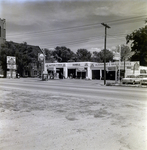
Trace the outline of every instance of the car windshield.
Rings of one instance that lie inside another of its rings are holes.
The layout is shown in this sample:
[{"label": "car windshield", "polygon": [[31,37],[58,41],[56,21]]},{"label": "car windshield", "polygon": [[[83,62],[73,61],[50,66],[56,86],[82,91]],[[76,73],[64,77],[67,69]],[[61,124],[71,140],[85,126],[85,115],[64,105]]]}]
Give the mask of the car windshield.
[{"label": "car windshield", "polygon": [[147,78],[147,75],[142,75],[142,78]]},{"label": "car windshield", "polygon": [[135,76],[133,75],[129,75],[125,78],[135,78]]}]

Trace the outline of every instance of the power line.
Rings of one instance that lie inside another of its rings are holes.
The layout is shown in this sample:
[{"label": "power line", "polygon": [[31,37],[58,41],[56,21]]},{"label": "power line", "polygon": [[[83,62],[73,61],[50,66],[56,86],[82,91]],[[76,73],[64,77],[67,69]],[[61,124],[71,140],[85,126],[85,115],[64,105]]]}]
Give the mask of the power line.
[{"label": "power line", "polygon": [[[67,46],[65,47],[72,46],[70,47],[81,44],[81,43],[85,44],[83,43],[87,42],[85,43],[89,43],[101,41],[104,39],[102,38],[98,39],[93,39],[90,41],[86,41],[84,42],[84,39],[83,42],[79,41],[80,42],[76,41],[78,42],[73,41],[75,42],[71,41],[71,42],[55,43],[51,43],[53,44],[46,43],[40,44],[40,46],[45,48],[50,47],[63,46]],[[108,38],[108,40],[113,40],[120,39],[122,41],[121,39],[125,37],[120,37],[114,38],[116,37],[110,37],[112,38]]]},{"label": "power line", "polygon": [[109,21],[106,23],[112,24],[110,23],[116,22],[125,21],[134,19],[138,19],[143,17],[147,17],[147,15],[142,15],[144,16],[139,16],[127,18],[115,20]]},{"label": "power line", "polygon": [[[45,44],[49,44],[49,45],[49,46],[53,47],[51,46],[58,45],[63,45],[61,46],[66,45],[76,45],[82,43],[86,43],[84,42],[89,43],[98,41],[103,40],[104,36],[90,36],[92,37],[85,38],[81,38],[77,40],[72,40],[64,42],[59,43],[61,42],[57,43],[59,42],[52,42],[43,43],[43,46]],[[123,38],[125,37],[120,37],[112,36],[112,34],[109,38],[110,39],[114,39]],[[50,44],[49,43],[52,43]]]},{"label": "power line", "polygon": [[[9,35],[6,36],[12,36],[26,34],[39,34],[51,32],[63,31],[67,30],[68,31],[69,29],[70,32],[74,30],[79,28],[80,29],[84,28],[87,29],[85,28],[97,27],[101,27],[100,24],[101,23],[95,23],[91,24],[84,25],[69,27],[63,28],[59,28],[52,30],[48,30],[33,32],[29,32],[17,34]],[[128,18],[115,20],[109,21],[107,21],[107,23],[114,24],[118,24],[119,22],[126,21],[132,21],[130,20],[135,21],[131,19],[138,19],[142,17],[147,16],[147,15],[143,15],[145,16],[140,16]]]},{"label": "power line", "polygon": [[[103,39],[100,37],[104,37],[102,36],[93,36],[86,38],[87,39],[83,38],[75,41],[69,41],[58,43],[59,44],[55,43],[56,44],[52,43],[51,45],[76,45],[81,43],[79,42],[85,43],[83,42],[88,42],[86,43],[90,42],[99,41]],[[98,25],[100,24],[93,23],[95,24],[90,24],[78,26],[64,28],[51,30],[46,30],[48,31],[47,34],[48,32],[52,32],[58,34],[60,34],[55,32],[57,31],[70,31],[70,32],[75,30],[76,29],[82,29],[86,30],[90,27],[92,27],[92,26],[97,28],[102,27]],[[143,17],[144,16],[139,16],[137,17],[129,18],[116,20],[111,21],[111,23],[115,23],[119,22],[119,23],[124,21],[125,19],[125,21],[129,21],[129,19],[131,19],[130,21],[135,21],[133,20],[132,19],[135,19],[137,22],[139,17]],[[109,39],[114,39],[123,38],[121,37],[117,37],[117,35],[107,35],[110,36]],[[36,32],[32,32],[28,34],[36,33],[43,34],[41,35],[46,36],[42,33],[46,32],[45,33],[47,32],[45,31],[40,31]],[[120,36],[127,35],[123,33],[122,35],[122,33],[118,35]],[[69,32],[65,32],[66,35]],[[26,34],[28,33],[23,33]],[[125,23],[127,22],[123,22]],[[123,24],[122,22],[121,24]]]}]

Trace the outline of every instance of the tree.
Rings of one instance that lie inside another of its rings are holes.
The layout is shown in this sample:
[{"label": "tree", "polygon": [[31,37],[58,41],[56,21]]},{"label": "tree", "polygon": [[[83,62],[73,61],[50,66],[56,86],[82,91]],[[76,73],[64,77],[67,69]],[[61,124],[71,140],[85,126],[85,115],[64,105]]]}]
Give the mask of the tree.
[{"label": "tree", "polygon": [[82,62],[87,61],[91,61],[91,56],[92,56],[91,52],[90,52],[86,49],[78,49],[76,53],[77,61]]},{"label": "tree", "polygon": [[129,47],[129,46],[122,44],[120,49],[121,51],[121,59],[119,60],[124,61],[129,60],[132,55],[132,53]]},{"label": "tree", "polygon": [[[126,36],[126,43],[129,44],[127,43],[131,42],[131,48],[133,52],[134,50],[134,54],[131,58],[131,60],[136,61],[140,61],[140,65],[147,66],[147,25],[145,25],[145,27],[140,28],[137,30],[136,30],[129,35]],[[144,22],[147,23],[147,20]]]},{"label": "tree", "polygon": [[[104,62],[104,50],[99,51],[101,52],[95,52],[97,51],[93,52],[93,55],[92,60],[96,62]],[[113,53],[111,51],[107,50],[106,51],[106,62],[113,61]]]},{"label": "tree", "polygon": [[93,55],[91,60],[94,62],[102,62],[101,57],[99,52],[95,51],[94,50]]},{"label": "tree", "polygon": [[55,62],[55,59],[53,55],[53,50],[50,50],[46,48],[42,50],[45,52],[46,58],[45,57],[46,62],[51,63]]},{"label": "tree", "polygon": [[121,52],[121,59],[119,60],[124,61],[124,75],[123,75],[125,78],[125,62],[131,58],[134,53],[133,51],[132,53],[129,47],[129,46],[123,44],[122,46],[121,44],[121,50],[120,48]]},{"label": "tree", "polygon": [[0,60],[3,71],[4,69],[4,74],[6,77],[7,65],[6,60],[7,56],[15,56],[16,58],[17,72],[19,72],[22,77],[25,69],[26,70],[29,69],[30,63],[34,62],[38,62],[38,49],[40,49],[35,47],[37,46],[33,46],[27,45],[27,43],[26,42],[22,43],[18,44],[20,43],[15,43],[11,41],[10,42],[6,41],[1,47],[0,56]]},{"label": "tree", "polygon": [[55,59],[59,62],[68,62],[70,59],[71,61],[71,59],[74,55],[74,51],[73,53],[70,49],[63,46],[64,47],[56,47],[54,51],[53,50],[53,55]]}]

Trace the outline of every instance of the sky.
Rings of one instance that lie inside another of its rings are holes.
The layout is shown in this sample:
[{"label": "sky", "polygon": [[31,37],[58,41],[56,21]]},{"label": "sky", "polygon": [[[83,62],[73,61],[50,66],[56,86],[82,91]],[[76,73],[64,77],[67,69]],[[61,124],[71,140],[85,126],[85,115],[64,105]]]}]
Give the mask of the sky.
[{"label": "sky", "polygon": [[73,0],[58,0],[54,1],[48,0],[0,0],[0,19],[6,19],[6,40],[15,42],[20,43],[27,42],[27,44],[32,45],[40,46],[41,49],[47,48],[48,49],[53,49],[58,46],[65,46],[75,52],[79,49],[86,49],[92,52],[95,51],[99,51],[104,48],[105,27],[100,23],[104,23],[111,27],[107,29],[107,36],[106,49],[113,49],[117,46],[122,44],[126,44],[125,38],[127,34],[131,34],[133,31],[145,26],[145,20],[147,17],[147,0],[111,0],[107,1],[105,0],[101,1],[97,0],[94,1],[90,0],[81,0],[77,1]]}]

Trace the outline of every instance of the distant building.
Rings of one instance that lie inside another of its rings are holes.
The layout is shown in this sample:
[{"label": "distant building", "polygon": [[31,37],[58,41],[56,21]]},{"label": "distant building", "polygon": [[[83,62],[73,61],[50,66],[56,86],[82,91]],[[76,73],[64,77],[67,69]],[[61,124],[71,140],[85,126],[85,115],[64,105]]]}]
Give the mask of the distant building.
[{"label": "distant building", "polygon": [[6,40],[6,20],[5,19],[1,19],[0,17],[0,48],[2,43],[3,44]]}]

